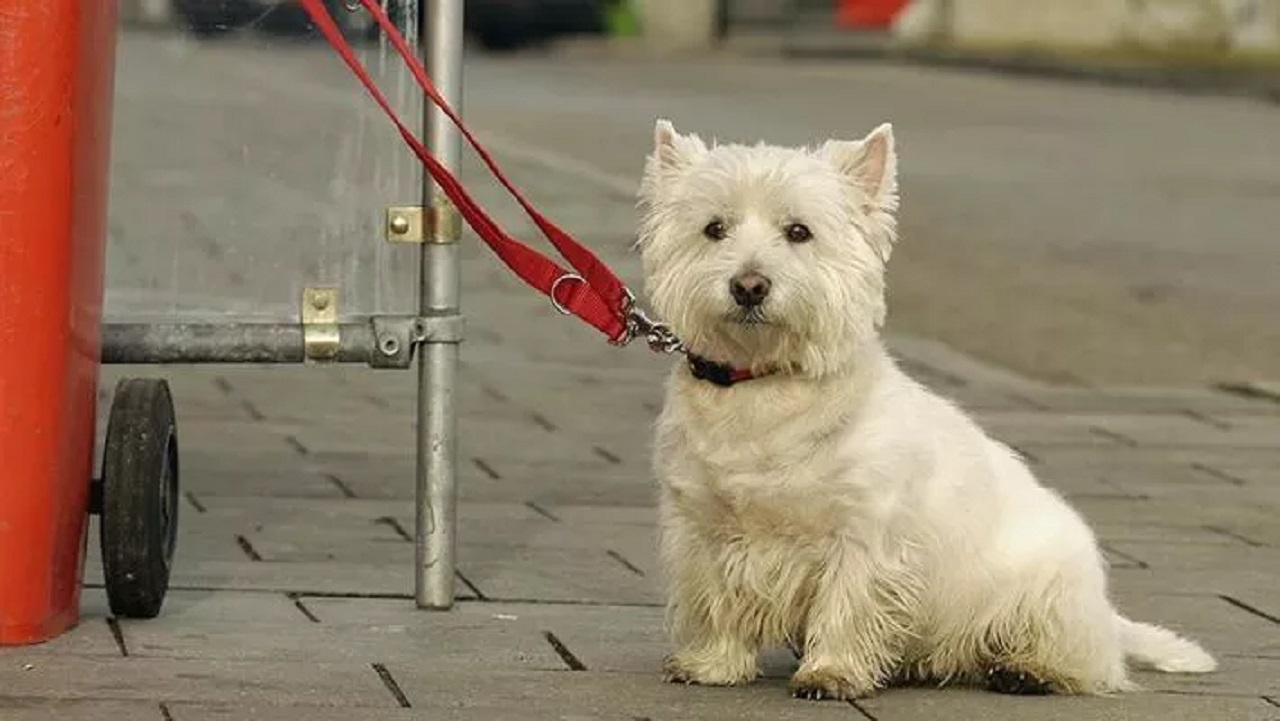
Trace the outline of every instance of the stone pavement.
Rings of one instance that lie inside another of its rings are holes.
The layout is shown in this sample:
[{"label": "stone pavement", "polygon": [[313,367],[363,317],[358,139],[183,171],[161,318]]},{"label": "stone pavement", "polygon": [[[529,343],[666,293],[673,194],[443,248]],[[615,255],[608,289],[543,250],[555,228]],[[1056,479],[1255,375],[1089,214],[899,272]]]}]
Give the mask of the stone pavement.
[{"label": "stone pavement", "polygon": [[[141,374],[169,377],[176,397],[185,495],[172,589],[161,617],[145,622],[109,617],[92,534],[82,625],[47,645],[0,650],[0,720],[359,719],[799,719],[1280,720],[1280,402],[1204,388],[1050,386],[975,362],[934,341],[895,336],[892,346],[916,376],[974,410],[993,432],[1033,458],[1036,470],[1083,510],[1108,546],[1116,598],[1128,613],[1191,633],[1222,660],[1221,672],[1199,678],[1140,674],[1146,692],[1108,699],[1004,697],[968,690],[892,690],[856,704],[798,702],[787,697],[784,680],[796,664],[787,654],[771,653],[763,680],[745,689],[714,689],[663,685],[657,671],[665,652],[647,449],[666,362],[636,348],[617,351],[586,328],[558,316],[469,238],[464,244],[463,297],[469,324],[458,391],[461,439],[459,604],[451,612],[417,612],[412,604],[413,373],[354,368],[106,368],[103,373],[103,402],[119,376]],[[165,305],[151,310],[209,314],[294,300],[305,275],[327,271],[307,262],[316,224],[339,231],[316,244],[336,250],[348,234],[374,232],[380,206],[404,199],[391,187],[336,182],[331,157],[278,152],[273,164],[254,158],[236,139],[274,126],[248,113],[291,86],[235,91],[209,82],[174,89],[168,105],[140,105],[163,65],[134,63],[122,83],[109,266],[113,314],[138,312],[149,288]],[[538,202],[635,283],[636,259],[625,250],[632,214],[626,195],[559,176],[539,185]],[[347,298],[386,291],[367,274],[404,262],[383,244],[339,269],[365,283]],[[223,117],[235,129],[192,142],[180,133],[196,111]],[[279,122],[276,134],[340,123],[335,104]],[[501,160],[523,178],[547,177],[545,164]],[[215,73],[216,65],[181,56],[192,73]],[[375,181],[390,172],[373,161],[366,170]],[[234,105],[213,114],[202,103]]]},{"label": "stone pavement", "polygon": [[0,650],[0,718],[6,719],[659,719],[1151,719],[1280,720],[1280,524],[1280,404],[1200,389],[1083,389],[1044,386],[977,365],[932,342],[897,338],[895,351],[918,376],[975,410],[991,430],[1033,458],[1038,471],[1086,513],[1107,545],[1117,600],[1128,613],[1181,629],[1204,642],[1222,661],[1222,671],[1202,678],[1139,674],[1148,691],[1112,699],[1018,699],[965,690],[892,690],[856,704],[802,702],[786,696],[785,679],[796,663],[786,654],[770,654],[764,679],[747,689],[716,689],[663,685],[657,673],[664,652],[647,435],[659,398],[663,363],[637,350],[618,351],[581,334],[558,345],[538,344],[535,333],[561,321],[542,308],[526,315],[529,295],[498,294],[515,312],[505,318],[471,285],[478,331],[467,344],[460,393],[461,469],[459,604],[450,612],[415,611],[412,601],[412,399],[410,374],[350,368],[108,368],[102,397],[120,375],[158,372],[172,381],[178,409],[185,495],[173,588],[161,617],[148,621],[113,620],[107,613],[93,535],[83,623],[46,646]]}]

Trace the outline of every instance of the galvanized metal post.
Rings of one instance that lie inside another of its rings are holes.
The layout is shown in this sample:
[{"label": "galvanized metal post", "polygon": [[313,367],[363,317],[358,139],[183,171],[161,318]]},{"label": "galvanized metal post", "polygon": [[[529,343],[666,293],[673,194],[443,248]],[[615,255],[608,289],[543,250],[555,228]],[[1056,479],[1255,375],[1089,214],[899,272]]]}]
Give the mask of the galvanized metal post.
[{"label": "galvanized metal post", "polygon": [[[419,364],[416,492],[417,500],[415,536],[416,556],[415,599],[419,609],[450,609],[453,603],[456,547],[456,456],[455,383],[459,344],[455,342],[425,342],[420,350]],[[436,209],[432,230],[420,250],[420,313],[425,316],[459,313],[459,254],[456,215],[434,183],[426,181],[424,206]],[[424,58],[427,69],[443,97],[460,112],[463,48],[463,0],[426,0]],[[456,171],[460,160],[460,135],[449,119],[426,100],[426,135],[433,154],[449,169]]]}]

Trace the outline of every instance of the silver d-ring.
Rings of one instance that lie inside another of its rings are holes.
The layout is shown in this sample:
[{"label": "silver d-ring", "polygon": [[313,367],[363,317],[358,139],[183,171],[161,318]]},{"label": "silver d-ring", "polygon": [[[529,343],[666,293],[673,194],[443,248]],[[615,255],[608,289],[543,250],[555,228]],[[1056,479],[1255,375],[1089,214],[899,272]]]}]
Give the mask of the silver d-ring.
[{"label": "silver d-ring", "polygon": [[574,280],[585,283],[584,277],[574,273],[565,273],[556,279],[551,286],[549,290],[549,298],[551,303],[555,309],[564,315],[568,315],[572,312],[561,304],[556,297],[556,292],[559,286],[565,281]]}]

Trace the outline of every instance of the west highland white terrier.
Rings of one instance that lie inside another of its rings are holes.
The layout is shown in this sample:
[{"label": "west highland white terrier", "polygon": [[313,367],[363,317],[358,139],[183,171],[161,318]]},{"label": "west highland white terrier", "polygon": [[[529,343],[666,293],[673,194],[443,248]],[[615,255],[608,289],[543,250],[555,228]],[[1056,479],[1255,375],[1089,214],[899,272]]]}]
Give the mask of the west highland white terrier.
[{"label": "west highland white terrier", "polygon": [[884,274],[896,237],[896,153],[891,125],[883,124],[858,141],[829,141],[815,149],[708,144],[659,120],[640,190],[640,248],[648,298],[688,348],[688,361],[673,368],[656,431],[653,460],[660,481],[661,551],[669,588],[668,618],[677,650],[663,664],[668,681],[714,685],[745,684],[758,677],[757,653],[766,646],[789,645],[802,660],[789,685],[794,696],[852,700],[894,683],[980,683],[997,692],[1101,694],[1137,688],[1127,676],[1126,660],[1167,672],[1209,672],[1217,663],[1202,647],[1165,629],[1125,618],[1109,602],[1104,559],[1088,525],[1057,493],[1040,484],[1013,450],[988,436],[956,406],[915,382],[896,366],[878,335],[886,316]]}]

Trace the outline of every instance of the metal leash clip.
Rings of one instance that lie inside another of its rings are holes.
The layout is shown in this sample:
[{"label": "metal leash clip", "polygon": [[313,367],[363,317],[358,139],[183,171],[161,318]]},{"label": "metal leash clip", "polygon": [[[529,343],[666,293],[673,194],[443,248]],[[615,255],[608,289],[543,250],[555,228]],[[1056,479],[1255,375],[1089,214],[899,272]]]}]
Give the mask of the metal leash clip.
[{"label": "metal leash clip", "polygon": [[684,351],[683,344],[666,323],[653,320],[643,310],[636,306],[634,295],[628,289],[627,294],[627,304],[625,310],[626,334],[621,344],[624,345],[637,336],[643,335],[651,351],[667,354]]}]

